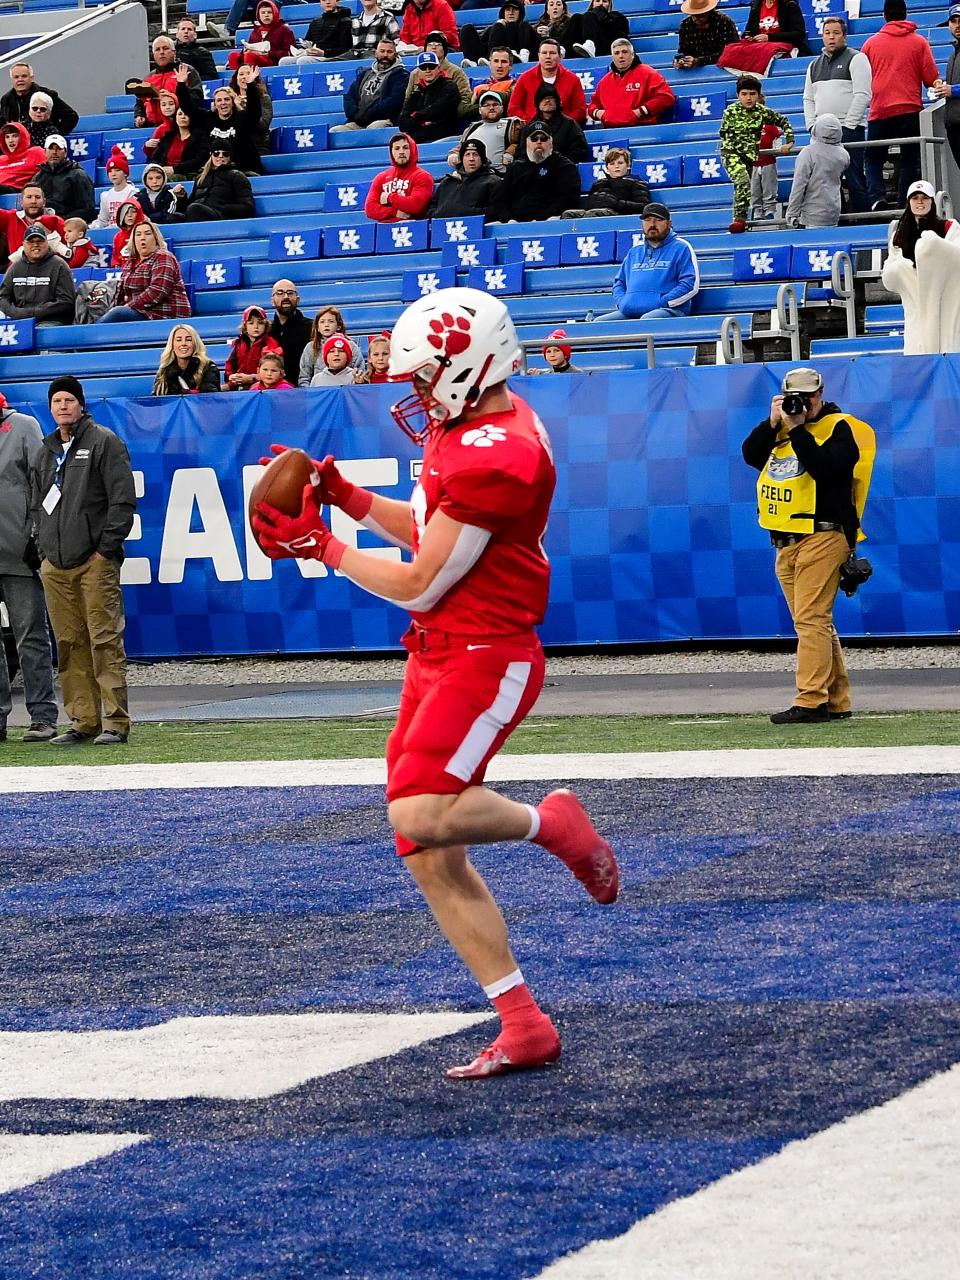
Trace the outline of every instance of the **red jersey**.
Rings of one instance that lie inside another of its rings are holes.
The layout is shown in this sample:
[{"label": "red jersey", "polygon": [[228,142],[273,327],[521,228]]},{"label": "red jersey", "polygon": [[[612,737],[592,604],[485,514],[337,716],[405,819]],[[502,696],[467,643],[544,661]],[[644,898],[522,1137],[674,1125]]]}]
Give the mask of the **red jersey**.
[{"label": "red jersey", "polygon": [[523,400],[511,394],[513,409],[453,425],[430,436],[425,448],[420,478],[411,497],[414,555],[426,526],[438,509],[455,521],[487,531],[492,535],[476,563],[429,610],[411,614],[421,626],[469,636],[510,635],[528,631],[544,618],[549,594],[550,567],[542,543],[557,475],[544,425]]}]

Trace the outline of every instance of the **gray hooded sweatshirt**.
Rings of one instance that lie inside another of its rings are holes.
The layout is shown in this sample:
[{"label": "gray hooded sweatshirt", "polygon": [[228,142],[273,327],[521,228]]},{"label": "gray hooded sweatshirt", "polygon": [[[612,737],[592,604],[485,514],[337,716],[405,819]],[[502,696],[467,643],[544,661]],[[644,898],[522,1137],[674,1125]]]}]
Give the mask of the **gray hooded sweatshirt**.
[{"label": "gray hooded sweatshirt", "polygon": [[0,575],[30,577],[31,571],[25,562],[24,557],[33,522],[31,512],[31,473],[40,455],[43,437],[40,425],[34,417],[15,411],[5,404],[0,409]]},{"label": "gray hooded sweatshirt", "polygon": [[842,129],[839,119],[834,115],[826,113],[817,118],[811,127],[811,141],[798,155],[786,216],[788,225],[802,225],[809,228],[837,226],[841,210],[840,180],[850,163],[849,152],[841,145]]}]

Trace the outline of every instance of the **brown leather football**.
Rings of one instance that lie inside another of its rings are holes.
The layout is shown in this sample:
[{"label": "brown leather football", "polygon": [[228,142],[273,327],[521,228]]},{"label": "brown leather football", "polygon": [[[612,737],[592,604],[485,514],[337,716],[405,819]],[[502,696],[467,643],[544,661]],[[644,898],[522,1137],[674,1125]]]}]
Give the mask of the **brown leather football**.
[{"label": "brown leather football", "polygon": [[290,516],[300,515],[302,507],[302,496],[304,487],[315,473],[313,462],[307,453],[300,449],[294,448],[281,453],[263,468],[254,485],[250,495],[247,518],[252,517],[256,503],[263,502]]}]

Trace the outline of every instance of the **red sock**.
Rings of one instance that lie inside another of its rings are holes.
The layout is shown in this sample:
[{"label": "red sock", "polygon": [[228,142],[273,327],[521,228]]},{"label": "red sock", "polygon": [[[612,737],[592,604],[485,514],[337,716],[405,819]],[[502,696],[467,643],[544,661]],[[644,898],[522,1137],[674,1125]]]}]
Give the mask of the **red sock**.
[{"label": "red sock", "polygon": [[521,1035],[534,1028],[538,1027],[545,1016],[537,1004],[525,982],[511,988],[502,995],[493,997],[492,1002],[500,1017],[504,1031]]}]

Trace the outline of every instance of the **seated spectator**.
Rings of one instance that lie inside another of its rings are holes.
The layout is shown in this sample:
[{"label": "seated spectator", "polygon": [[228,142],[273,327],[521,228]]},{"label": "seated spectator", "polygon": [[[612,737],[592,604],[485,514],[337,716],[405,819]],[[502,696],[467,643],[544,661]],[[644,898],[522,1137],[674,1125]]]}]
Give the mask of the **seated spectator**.
[{"label": "seated spectator", "polygon": [[432,217],[484,215],[495,203],[502,179],[494,173],[488,161],[485,146],[479,139],[473,138],[462,143],[459,149],[459,161],[454,173],[443,178],[436,186],[428,214]]},{"label": "seated spectator", "polygon": [[347,340],[350,346],[350,359],[352,367],[361,373],[365,365],[358,345],[349,338],[342,314],[337,307],[327,305],[319,309],[311,325],[309,340],[302,351],[297,378],[297,386],[304,387],[312,385],[313,379],[323,361],[322,353],[325,344],[330,338],[337,336]]},{"label": "seated spectator", "polygon": [[894,227],[889,254],[882,268],[882,282],[888,290],[901,296],[904,314],[904,354],[956,353],[960,350],[960,292],[956,286],[960,275],[960,222],[942,219],[936,212],[934,187],[926,181],[916,181],[908,189],[905,210]]},{"label": "seated spectator", "polygon": [[536,92],[544,84],[555,85],[559,96],[561,111],[581,125],[586,121],[586,103],[580,79],[560,62],[560,46],[556,40],[548,38],[541,41],[537,57],[537,65],[523,72],[517,79],[509,104],[508,113],[530,122],[536,114]]},{"label": "seated spectator", "polygon": [[440,71],[439,61],[435,53],[425,52],[418,57],[419,80],[416,88],[408,96],[400,116],[399,128],[417,143],[429,142],[457,134],[460,99],[455,84]]},{"label": "seated spectator", "polygon": [[139,206],[149,220],[160,225],[180,220],[176,210],[176,198],[167,183],[166,173],[162,166],[152,163],[145,166],[142,176],[142,187],[138,191],[136,199]]},{"label": "seated spectator", "polygon": [[[451,62],[448,57],[449,45],[442,32],[437,31],[427,34],[424,52],[433,53],[437,56],[441,73],[453,82],[457,89],[459,97],[458,113],[462,116],[472,116],[474,107],[471,87],[466,75],[461,67]],[[418,84],[420,75],[418,68],[414,68],[410,75],[406,92],[408,98]]]},{"label": "seated spectator", "polygon": [[365,381],[370,384],[380,384],[389,382],[390,338],[389,334],[385,333],[380,335],[372,336],[368,339],[366,374]]},{"label": "seated spectator", "polygon": [[69,158],[65,139],[61,135],[53,134],[48,137],[45,149],[46,160],[37,171],[35,182],[43,191],[47,204],[63,219],[78,217],[87,222],[94,218],[96,211],[96,201],[93,183],[81,166]]},{"label": "seated spectator", "polygon": [[518,149],[523,154],[526,142],[535,127],[543,129],[552,137],[554,152],[577,164],[590,160],[590,151],[581,125],[562,113],[560,99],[556,86],[544,83],[537,89],[535,97],[536,113],[532,121],[521,129]]},{"label": "seated spectator", "polygon": [[448,154],[447,161],[453,167],[460,163],[462,146],[469,140],[477,140],[483,143],[491,170],[496,174],[502,175],[515,157],[520,136],[521,122],[513,117],[504,117],[502,96],[492,90],[486,90],[481,96],[479,103],[480,120],[468,126],[458,143]]},{"label": "seated spectator", "polygon": [[403,8],[403,18],[399,40],[398,51],[402,53],[423,52],[425,48],[428,34],[440,30],[447,40],[449,47],[455,50],[460,50],[459,34],[453,10],[447,0],[410,0]]},{"label": "seated spectator", "polygon": [[259,155],[271,154],[270,134],[274,113],[273,101],[264,78],[258,74],[254,75],[254,68],[245,63],[234,70],[230,80],[229,87],[233,92],[235,104],[242,112],[246,106],[248,92],[259,94],[260,100],[260,120],[253,130],[252,136]]},{"label": "seated spectator", "polygon": [[418,152],[416,143],[405,133],[398,133],[389,140],[391,167],[377,174],[374,178],[365,201],[365,212],[367,217],[379,222],[390,222],[424,217],[432,195],[434,183],[432,176],[418,165]]},{"label": "seated spectator", "polygon": [[257,379],[249,389],[255,391],[267,391],[281,389],[294,389],[293,384],[286,380],[284,373],[284,363],[281,356],[267,351],[261,358],[257,372]]},{"label": "seated spectator", "polygon": [[163,236],[154,224],[145,220],[135,227],[132,239],[130,259],[123,268],[113,305],[96,323],[105,323],[188,317],[191,312],[178,261],[167,249]]},{"label": "seated spectator", "polygon": [[717,12],[718,0],[684,0],[679,9],[687,15],[680,24],[678,36],[678,49],[673,64],[675,69],[684,70],[715,64],[727,46],[739,42],[740,36],[735,24],[727,15]]},{"label": "seated spectator", "polygon": [[201,81],[198,72],[186,62],[179,76],[180,65],[177,61],[175,45],[169,37],[162,35],[153,40],[151,48],[155,70],[141,81],[135,79],[127,82],[127,90],[137,98],[134,108],[134,124],[138,127],[155,127],[163,122],[160,110],[159,96],[161,89],[176,96],[178,84],[183,83],[194,97],[202,97]]},{"label": "seated spectator", "polygon": [[29,108],[29,118],[27,126],[32,146],[46,147],[47,138],[52,135],[59,135],[59,131],[51,118],[52,114],[53,100],[49,94],[38,91],[31,96]]},{"label": "seated spectator", "polygon": [[376,47],[376,59],[372,66],[358,71],[343,100],[346,123],[331,126],[331,132],[357,129],[395,127],[403,107],[407,81],[406,69],[398,58],[394,41],[383,37]]},{"label": "seated spectator", "polygon": [[136,198],[137,188],[129,182],[129,163],[122,151],[114,147],[109,156],[106,165],[107,177],[111,185],[100,196],[98,216],[91,225],[92,228],[101,229],[115,225],[117,210],[125,200]]},{"label": "seated spectator", "polygon": [[179,95],[186,95],[187,91],[184,85],[178,84],[176,93],[171,93],[165,89],[158,91],[158,101],[160,117],[160,122],[143,144],[143,152],[147,159],[153,159],[161,138],[165,136],[175,129],[175,117],[180,106]]},{"label": "seated spectator", "polygon": [[36,223],[40,223],[46,228],[48,235],[53,234],[62,239],[64,230],[64,220],[55,214],[55,210],[46,208],[46,198],[43,190],[37,182],[30,182],[23,189],[20,200],[21,208],[17,210],[11,209],[0,209],[0,230],[6,242],[7,252],[11,256],[22,247],[25,231]]},{"label": "seated spectator", "polygon": [[794,136],[791,124],[785,116],[760,102],[761,88],[759,80],[750,75],[742,75],[737,82],[737,101],[727,106],[721,119],[719,134],[721,160],[733,185],[733,218],[728,229],[733,234],[743,233],[746,228],[746,217],[752,197],[752,172],[759,156],[760,138],[765,125],[772,124],[782,131],[784,140],[779,151],[784,156],[792,149]]},{"label": "seated spectator", "polygon": [[281,59],[289,54],[296,41],[293,31],[281,18],[279,7],[271,0],[259,0],[256,10],[256,19],[248,40],[241,41],[242,48],[234,50],[228,55],[227,64],[230,69],[235,69],[242,63],[257,67],[278,65]]},{"label": "seated spectator", "polygon": [[640,215],[651,200],[650,191],[646,182],[631,176],[632,157],[628,148],[609,148],[604,158],[605,175],[595,181],[588,194],[585,209],[577,208],[564,211],[564,217],[607,217],[617,214],[633,214]]},{"label": "seated spectator", "polygon": [[32,65],[19,61],[10,67],[11,89],[0,98],[0,120],[28,124],[30,101],[34,93],[41,92],[49,96],[53,103],[51,121],[61,135],[69,135],[77,126],[79,119],[77,112],[59,97],[56,91],[35,83]]},{"label": "seated spectator", "polygon": [[542,349],[542,355],[548,367],[545,371],[536,371],[562,374],[567,373],[571,374],[584,372],[571,363],[572,348],[567,340],[568,336],[566,330],[562,328],[558,328],[549,335]]},{"label": "seated spectator", "polygon": [[598,316],[597,320],[676,318],[690,313],[694,298],[700,287],[699,270],[696,255],[688,241],[677,236],[672,227],[670,212],[664,204],[652,201],[643,211],[642,220],[644,240],[629,250],[621,266],[613,287],[613,299],[616,309]]},{"label": "seated spectator", "polygon": [[248,174],[263,172],[262,158],[258,149],[258,133],[262,112],[262,98],[259,92],[250,92],[250,81],[259,80],[259,67],[252,67],[244,104],[240,105],[240,97],[229,88],[221,87],[214,91],[211,110],[194,103],[189,112],[193,126],[206,134],[210,151],[217,143],[228,143],[231,147],[233,159],[239,169]]},{"label": "seated spectator", "polygon": [[725,47],[716,64],[734,73],[747,73],[764,75],[775,58],[789,56],[810,56],[813,52],[808,43],[804,18],[797,0],[753,0],[742,39]]},{"label": "seated spectator", "polygon": [[351,21],[351,40],[352,56],[359,58],[374,58],[380,40],[386,38],[395,43],[399,39],[400,27],[393,13],[379,5],[378,0],[361,0],[360,11]]},{"label": "seated spectator", "polygon": [[176,213],[185,215],[186,221],[201,221],[255,217],[254,197],[249,179],[233,162],[230,142],[219,140],[213,143],[210,158],[198,175],[189,196],[183,185],[178,183],[171,190],[176,200]]},{"label": "seated spectator", "polygon": [[122,267],[131,257],[130,243],[133,233],[134,227],[145,220],[144,212],[136,198],[123,202],[117,211],[116,221],[118,229],[114,237],[110,262],[110,267]]},{"label": "seated spectator", "polygon": [[178,107],[173,120],[173,127],[163,130],[156,139],[156,145],[152,152],[153,162],[160,166],[167,178],[194,178],[209,159],[210,153],[209,137],[201,128],[195,127],[192,118],[182,107]]},{"label": "seated spectator", "polygon": [[246,308],[243,314],[238,338],[234,342],[225,364],[225,370],[227,390],[248,390],[256,381],[261,357],[268,352],[283,358],[283,351],[279,344],[268,332],[269,323],[266,311],[256,304]]},{"label": "seated spectator", "polygon": [[322,14],[312,20],[304,37],[292,48],[290,53],[280,59],[280,65],[297,64],[305,65],[339,59],[352,55],[352,14],[349,8],[341,8],[337,0],[320,0]]},{"label": "seated spectator", "polygon": [[0,289],[0,314],[13,320],[32,318],[39,323],[68,323],[73,320],[76,295],[75,285],[70,268],[62,257],[53,252],[48,242],[48,228],[38,223],[25,229],[21,256],[7,268]]},{"label": "seated spectator", "polygon": [[45,162],[46,156],[43,148],[31,145],[28,129],[20,123],[7,123],[0,133],[0,194],[15,194],[21,191],[28,181],[34,179],[39,169]]},{"label": "seated spectator", "polygon": [[63,247],[60,252],[72,270],[83,267],[91,259],[95,259],[90,265],[97,265],[99,251],[87,234],[87,225],[83,218],[71,217],[64,220]]},{"label": "seated spectator", "polygon": [[212,53],[197,41],[197,27],[192,17],[185,15],[179,20],[175,33],[175,58],[178,63],[188,65],[194,69],[202,81],[216,80],[219,75]]},{"label": "seated spectator", "polygon": [[573,52],[574,44],[583,38],[582,14],[571,15],[566,0],[548,0],[541,15],[534,20],[533,27],[537,39],[536,48],[544,38],[554,39],[559,43],[562,57],[568,51]]},{"label": "seated spectator", "polygon": [[605,127],[632,127],[638,124],[657,124],[662,113],[676,103],[675,94],[661,74],[653,68],[642,63],[629,39],[619,36],[613,44],[611,68],[599,81],[588,108],[589,118]]},{"label": "seated spectator", "polygon": [[351,362],[353,351],[351,342],[342,334],[334,334],[325,340],[321,349],[321,360],[316,366],[309,383],[310,387],[330,387],[355,384],[363,379],[363,374],[356,369]]},{"label": "seated spectator", "polygon": [[505,47],[519,63],[529,62],[538,44],[538,38],[530,24],[525,20],[525,10],[522,0],[505,0],[499,11],[499,21],[479,31],[473,24],[465,24],[460,31],[461,46],[464,54],[462,65],[468,67],[480,65],[489,66],[492,49]]},{"label": "seated spectator", "polygon": [[579,203],[581,192],[579,170],[574,163],[554,151],[552,136],[542,124],[535,124],[525,142],[526,155],[509,166],[502,181],[499,196],[494,208],[495,220],[525,222],[559,218],[564,210]]},{"label": "seated spectator", "polygon": [[496,93],[500,97],[505,115],[514,85],[514,81],[510,74],[512,59],[510,51],[502,46],[491,50],[489,58],[490,79],[474,87],[472,94],[474,105],[478,108],[481,96],[488,92]]},{"label": "seated spectator", "polygon": [[615,11],[612,6],[612,0],[590,0],[587,10],[581,16],[582,37],[571,46],[572,53],[583,57],[596,58],[611,56],[613,40],[628,37],[628,21],[624,15]]},{"label": "seated spectator", "polygon": [[289,279],[280,279],[272,286],[272,301],[276,311],[270,327],[271,336],[276,339],[283,352],[286,378],[295,384],[298,379],[301,355],[305,346],[309,342],[312,329],[311,323],[299,308],[300,297],[295,284]]},{"label": "seated spectator", "polygon": [[822,113],[813,123],[810,129],[811,142],[798,153],[786,214],[787,224],[794,227],[832,227],[838,225],[841,208],[841,180],[850,163],[850,155],[842,145],[842,127],[838,118],[830,113]]},{"label": "seated spectator", "polygon": [[182,324],[174,327],[170,333],[160,359],[152,392],[153,396],[162,396],[220,392],[221,384],[219,370],[207,353],[205,346],[196,329],[190,325]]}]

